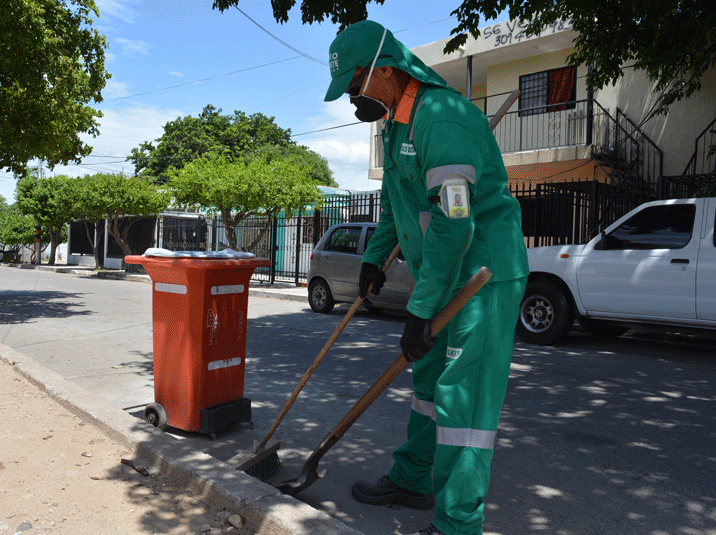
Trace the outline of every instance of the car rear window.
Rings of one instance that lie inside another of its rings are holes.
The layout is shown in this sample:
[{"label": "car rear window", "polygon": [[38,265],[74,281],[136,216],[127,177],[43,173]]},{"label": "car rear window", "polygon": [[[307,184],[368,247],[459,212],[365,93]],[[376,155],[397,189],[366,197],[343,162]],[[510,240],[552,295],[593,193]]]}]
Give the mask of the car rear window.
[{"label": "car rear window", "polygon": [[337,228],[331,235],[326,250],[330,251],[348,253],[357,254],[357,248],[362,228]]}]

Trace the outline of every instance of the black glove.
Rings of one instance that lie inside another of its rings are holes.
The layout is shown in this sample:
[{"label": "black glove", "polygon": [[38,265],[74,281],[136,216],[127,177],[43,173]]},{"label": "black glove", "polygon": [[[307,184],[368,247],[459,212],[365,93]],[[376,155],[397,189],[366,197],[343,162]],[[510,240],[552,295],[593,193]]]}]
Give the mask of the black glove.
[{"label": "black glove", "polygon": [[378,295],[385,282],[386,278],[385,273],[379,269],[376,265],[368,263],[362,263],[359,279],[359,292],[360,298],[366,298],[368,291],[368,287],[372,282],[372,288],[371,292],[376,295]]},{"label": "black glove", "polygon": [[401,348],[405,359],[409,362],[414,362],[423,358],[436,343],[436,339],[430,336],[430,320],[426,319],[420,318],[408,312],[408,315],[403,334],[400,341]]}]

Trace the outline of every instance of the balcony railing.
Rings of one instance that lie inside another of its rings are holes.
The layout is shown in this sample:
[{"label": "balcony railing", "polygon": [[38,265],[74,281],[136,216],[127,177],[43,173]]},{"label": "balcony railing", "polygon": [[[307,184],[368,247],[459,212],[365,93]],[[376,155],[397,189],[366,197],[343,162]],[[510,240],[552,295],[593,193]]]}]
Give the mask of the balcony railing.
[{"label": "balcony railing", "polygon": [[588,100],[582,100],[563,104],[526,108],[508,112],[496,127],[494,133],[502,154],[526,151],[586,145],[589,129]]}]

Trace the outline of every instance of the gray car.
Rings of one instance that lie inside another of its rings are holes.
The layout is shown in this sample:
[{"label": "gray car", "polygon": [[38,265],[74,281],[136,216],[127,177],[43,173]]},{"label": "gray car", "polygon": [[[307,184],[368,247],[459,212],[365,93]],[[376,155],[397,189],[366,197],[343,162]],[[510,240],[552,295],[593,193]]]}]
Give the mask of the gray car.
[{"label": "gray car", "polygon": [[[353,303],[358,297],[358,281],[361,269],[362,255],[368,242],[376,231],[377,223],[347,223],[331,226],[317,244],[312,253],[308,278],[308,293],[309,303],[314,312],[329,313],[337,302]],[[404,258],[400,255],[392,264],[386,273],[386,281],[379,295],[369,294],[364,304],[369,308],[376,309],[404,310],[413,290],[414,282]]]}]

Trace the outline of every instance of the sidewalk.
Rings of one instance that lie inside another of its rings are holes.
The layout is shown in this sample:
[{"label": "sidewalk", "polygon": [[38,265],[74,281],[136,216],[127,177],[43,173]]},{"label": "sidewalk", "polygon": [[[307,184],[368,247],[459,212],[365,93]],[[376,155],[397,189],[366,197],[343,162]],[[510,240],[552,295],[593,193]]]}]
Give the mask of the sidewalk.
[{"label": "sidewalk", "polygon": [[[61,264],[52,266],[46,265],[0,263],[0,267],[11,267],[21,269],[35,269],[77,275],[81,276],[148,283],[152,283],[150,278],[147,274],[129,273],[123,270],[96,270],[92,267]],[[251,280],[249,290],[251,295],[262,296],[308,302],[307,287],[298,285],[288,282],[276,282],[272,284],[265,282]]]},{"label": "sidewalk", "polygon": [[[273,487],[236,470],[222,461],[202,452],[178,451],[172,438],[117,407],[96,397],[30,358],[0,343],[0,411],[4,424],[0,434],[0,535],[28,532],[47,534],[51,533],[200,534],[230,533],[264,535],[361,535],[358,531],[298,500],[282,494]],[[151,282],[148,276],[73,266],[36,266],[1,264],[22,269],[38,269],[89,277],[116,278],[146,283]],[[306,301],[306,288],[286,284],[250,283],[250,294]]]}]

